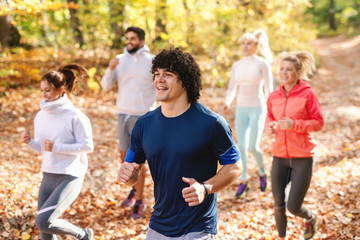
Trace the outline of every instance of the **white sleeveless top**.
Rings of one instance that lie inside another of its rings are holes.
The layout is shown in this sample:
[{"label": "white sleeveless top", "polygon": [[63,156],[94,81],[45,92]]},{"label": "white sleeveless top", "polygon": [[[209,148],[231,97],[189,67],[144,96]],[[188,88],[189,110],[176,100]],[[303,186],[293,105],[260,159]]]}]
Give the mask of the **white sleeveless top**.
[{"label": "white sleeveless top", "polygon": [[255,107],[263,105],[264,106],[269,95],[273,90],[273,79],[271,67],[267,60],[254,54],[253,54],[233,63],[231,71],[231,76],[225,100],[225,104],[229,106],[233,100],[235,96],[238,88],[239,90],[237,96],[237,106],[248,107]]}]

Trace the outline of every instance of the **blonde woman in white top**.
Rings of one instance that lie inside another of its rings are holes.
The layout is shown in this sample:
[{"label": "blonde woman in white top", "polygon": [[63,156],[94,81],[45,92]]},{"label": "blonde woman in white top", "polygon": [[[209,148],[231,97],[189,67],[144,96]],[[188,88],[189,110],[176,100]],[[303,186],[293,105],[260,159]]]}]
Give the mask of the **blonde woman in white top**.
[{"label": "blonde woman in white top", "polygon": [[[273,80],[270,62],[272,61],[272,56],[268,41],[268,38],[265,32],[260,29],[252,33],[246,33],[240,38],[243,57],[242,59],[233,63],[231,71],[231,76],[223,109],[225,114],[229,112],[228,110],[231,103],[237,94],[237,103],[235,121],[235,127],[238,144],[241,154],[243,166],[243,171],[241,177],[241,182],[238,187],[236,197],[239,198],[249,189],[247,175],[247,167],[248,157],[247,150],[250,151],[256,160],[259,169],[260,183],[260,187],[261,191],[265,191],[267,184],[267,177],[263,159],[263,155],[260,148],[260,141],[264,126],[264,122],[266,115],[266,100],[273,88]],[[265,58],[255,55],[259,51]]]},{"label": "blonde woman in white top", "polygon": [[32,149],[42,155],[42,166],[43,178],[40,186],[38,200],[38,210],[35,222],[40,231],[41,240],[53,240],[57,239],[57,235],[70,235],[77,239],[86,240],[93,239],[93,230],[90,228],[81,228],[59,217],[76,199],[80,192],[85,174],[88,167],[87,153],[93,152],[92,128],[90,121],[79,109],[75,108],[67,95],[71,93],[75,85],[77,78],[73,71],[77,72],[82,76],[87,77],[87,70],[81,66],[76,64],[62,66],[58,71],[50,71],[42,77],[40,85],[43,99],[40,104],[41,109],[37,114],[34,121],[34,140],[28,130],[22,134],[22,141],[27,144]]}]

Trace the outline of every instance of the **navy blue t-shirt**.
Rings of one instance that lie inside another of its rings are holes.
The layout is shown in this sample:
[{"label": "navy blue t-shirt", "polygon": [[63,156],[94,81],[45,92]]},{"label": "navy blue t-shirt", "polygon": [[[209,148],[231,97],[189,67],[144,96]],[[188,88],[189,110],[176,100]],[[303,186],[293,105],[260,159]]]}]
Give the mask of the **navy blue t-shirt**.
[{"label": "navy blue t-shirt", "polygon": [[240,158],[240,153],[233,139],[230,127],[224,118],[199,103],[194,103],[188,110],[179,116],[172,118],[165,117],[161,112],[161,107],[142,116],[138,119],[133,129],[131,137],[131,145],[125,158],[127,162],[143,163],[147,160],[154,183],[154,191],[155,201],[154,210],[151,217],[149,227],[162,234],[169,237],[177,237],[190,232],[204,232],[216,234],[217,230],[217,201],[216,194],[211,194],[198,206],[189,207],[182,195],[182,190],[190,185],[182,181],[182,177],[193,178],[199,182],[205,182],[217,173],[218,161],[223,165],[236,163]]}]

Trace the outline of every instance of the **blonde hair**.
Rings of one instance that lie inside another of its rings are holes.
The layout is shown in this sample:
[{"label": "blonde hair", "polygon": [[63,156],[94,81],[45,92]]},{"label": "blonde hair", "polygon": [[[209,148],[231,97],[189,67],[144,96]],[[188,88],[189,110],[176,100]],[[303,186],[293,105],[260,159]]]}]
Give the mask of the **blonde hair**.
[{"label": "blonde hair", "polygon": [[269,43],[268,37],[265,31],[261,29],[259,29],[251,33],[249,32],[248,32],[244,34],[240,37],[239,42],[241,42],[245,40],[249,40],[255,42],[258,46],[258,51],[270,62],[274,61],[273,60],[272,54]]},{"label": "blonde hair", "polygon": [[275,59],[276,64],[279,64],[284,61],[289,61],[293,63],[296,69],[296,70],[300,70],[301,72],[300,78],[304,80],[310,81],[310,78],[315,71],[316,70],[314,57],[309,53],[305,51],[294,51],[292,52],[284,52],[277,56],[276,61]]}]

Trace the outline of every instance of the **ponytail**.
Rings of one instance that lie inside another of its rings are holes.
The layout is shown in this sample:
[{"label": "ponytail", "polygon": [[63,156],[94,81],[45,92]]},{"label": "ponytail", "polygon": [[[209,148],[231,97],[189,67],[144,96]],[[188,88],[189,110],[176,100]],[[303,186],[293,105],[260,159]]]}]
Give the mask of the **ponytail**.
[{"label": "ponytail", "polygon": [[[58,89],[62,86],[64,86],[66,92],[69,94],[72,92],[78,79],[78,78],[83,79],[89,78],[88,77],[87,70],[83,67],[81,65],[75,64],[67,64],[69,65],[64,65],[60,67],[58,71],[53,70],[47,73],[43,76],[41,80],[43,81],[43,80],[47,81],[50,85],[54,87],[54,89]],[[78,72],[77,76],[74,74],[74,70]]]},{"label": "ponytail", "polygon": [[268,37],[265,31],[261,29],[259,29],[255,31],[254,34],[258,40],[258,51],[271,63],[273,60],[272,53],[270,48],[269,41]]},{"label": "ponytail", "polygon": [[[74,90],[75,84],[78,80],[79,78],[81,79],[85,79],[89,77],[85,68],[80,65],[76,64],[67,64],[69,65],[64,65],[59,68],[58,72],[62,73],[62,74],[64,77],[64,86],[67,93],[71,93]],[[74,70],[78,72],[78,75],[76,76],[73,71],[75,71]]]},{"label": "ponytail", "polygon": [[301,61],[302,65],[302,77],[306,80],[310,80],[310,78],[316,70],[315,61],[314,57],[309,53],[305,51],[299,51],[294,53],[296,54],[296,55],[299,60]]},{"label": "ponytail", "polygon": [[239,40],[241,42],[246,39],[250,40],[256,43],[257,43],[257,49],[271,64],[273,60],[272,54],[269,43],[268,37],[265,31],[261,29],[258,29],[252,33],[248,32],[242,35]]},{"label": "ponytail", "polygon": [[284,52],[279,55],[276,59],[275,63],[279,64],[283,61],[289,61],[293,62],[294,66],[295,66],[296,70],[300,70],[301,72],[300,78],[309,82],[310,78],[315,71],[316,70],[315,61],[313,55],[305,51],[295,51],[293,52]]}]

